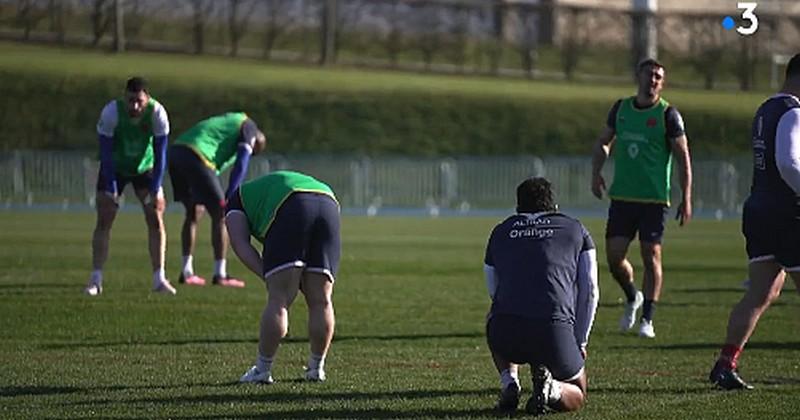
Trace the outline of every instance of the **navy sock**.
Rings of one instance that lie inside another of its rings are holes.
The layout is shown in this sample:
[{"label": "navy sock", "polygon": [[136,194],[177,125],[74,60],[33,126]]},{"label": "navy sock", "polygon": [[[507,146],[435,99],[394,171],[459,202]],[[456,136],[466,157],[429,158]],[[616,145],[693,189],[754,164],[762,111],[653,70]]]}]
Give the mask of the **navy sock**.
[{"label": "navy sock", "polygon": [[644,302],[643,306],[642,319],[649,320],[647,321],[652,321],[653,316],[655,309],[655,303],[654,301],[649,299],[645,299]]},{"label": "navy sock", "polygon": [[633,282],[629,282],[622,286],[623,291],[625,294],[628,302],[634,302],[637,291],[635,284]]}]

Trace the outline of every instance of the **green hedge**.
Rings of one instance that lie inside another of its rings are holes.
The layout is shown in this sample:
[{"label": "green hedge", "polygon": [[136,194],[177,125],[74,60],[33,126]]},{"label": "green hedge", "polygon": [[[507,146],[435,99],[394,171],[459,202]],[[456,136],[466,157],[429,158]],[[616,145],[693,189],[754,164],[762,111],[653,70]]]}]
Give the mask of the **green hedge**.
[{"label": "green hedge", "polygon": [[[231,86],[223,82],[186,82],[163,84],[152,93],[168,109],[174,137],[200,119],[228,110],[240,109],[249,113],[267,132],[271,152],[280,153],[342,153],[432,155],[488,155],[531,154],[544,155],[589,154],[594,140],[602,128],[613,99],[601,99],[591,95],[584,99],[567,94],[564,99],[488,95],[483,96],[386,90],[361,92],[318,90],[308,87],[263,87]],[[0,71],[0,149],[93,149],[96,143],[95,126],[101,108],[107,101],[121,93],[122,81],[118,78],[40,73],[5,69]],[[693,154],[703,156],[747,153],[749,143],[750,107],[718,106],[712,100],[677,102],[686,120]],[[723,95],[719,101],[733,100],[733,95]]]}]

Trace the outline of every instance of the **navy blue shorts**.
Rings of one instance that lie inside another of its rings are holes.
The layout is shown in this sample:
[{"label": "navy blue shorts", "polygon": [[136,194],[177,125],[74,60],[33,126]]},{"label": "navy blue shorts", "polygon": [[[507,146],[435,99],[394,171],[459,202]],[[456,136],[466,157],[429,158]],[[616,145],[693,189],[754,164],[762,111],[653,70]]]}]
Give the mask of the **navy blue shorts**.
[{"label": "navy blue shorts", "polygon": [[748,199],[744,204],[742,223],[742,232],[745,238],[747,254],[750,262],[775,260],[789,271],[800,271],[800,219],[795,215],[796,211],[792,209],[781,211],[775,206],[756,206]]},{"label": "navy blue shorts", "polygon": [[[127,176],[116,173],[115,176],[117,184],[117,194],[121,196],[127,184],[132,184],[135,190],[140,190],[144,189],[149,190],[153,180],[152,173],[152,169],[141,174],[131,176]],[[100,174],[99,172],[96,187],[98,191],[104,190],[107,183],[101,172]]]},{"label": "navy blue shorts", "polygon": [[324,194],[297,192],[290,195],[277,210],[275,218],[269,228],[264,239],[263,266],[264,277],[290,267],[303,267],[308,271],[326,274],[332,282],[338,270],[341,249],[340,236],[340,217],[338,204],[334,199]]},{"label": "navy blue shorts", "polygon": [[625,237],[632,241],[638,230],[640,242],[661,243],[663,236],[668,208],[665,204],[657,203],[644,203],[612,200],[609,208],[605,238]]},{"label": "navy blue shorts", "polygon": [[565,323],[535,320],[513,315],[492,314],[487,323],[487,339],[490,349],[503,358],[516,364],[546,365],[556,380],[565,381],[576,379],[584,367],[584,361],[574,335],[573,325]]},{"label": "navy blue shorts", "polygon": [[225,198],[223,190],[215,171],[208,167],[191,148],[180,145],[174,145],[170,147],[168,155],[169,171],[174,193],[174,199],[188,206],[203,204],[207,208],[211,209],[224,207]]}]

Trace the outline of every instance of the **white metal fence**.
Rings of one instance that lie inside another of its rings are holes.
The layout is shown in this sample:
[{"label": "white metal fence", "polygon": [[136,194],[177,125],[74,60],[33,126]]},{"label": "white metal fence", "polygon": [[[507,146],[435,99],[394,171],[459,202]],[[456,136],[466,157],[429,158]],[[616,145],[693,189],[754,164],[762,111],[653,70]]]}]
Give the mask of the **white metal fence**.
[{"label": "white metal fence", "polygon": [[[426,214],[473,213],[490,210],[509,210],[514,208],[516,185],[527,176],[545,176],[553,182],[558,202],[562,208],[600,213],[606,209],[608,201],[595,199],[590,190],[591,161],[589,157],[541,157],[529,156],[497,157],[457,157],[435,158],[333,156],[311,155],[293,156],[274,155],[253,158],[249,171],[250,177],[273,170],[290,169],[314,175],[331,185],[346,211],[378,214],[401,210]],[[86,209],[93,205],[98,165],[93,156],[75,152],[31,151],[17,151],[9,153],[0,153],[0,208],[53,207],[68,209]],[[740,215],[742,202],[747,196],[751,173],[750,160],[746,158],[722,160],[698,160],[694,162],[694,207],[697,214],[720,218]],[[677,201],[680,190],[676,174],[673,180],[673,196]],[[610,183],[613,161],[603,170]],[[171,186],[168,177],[165,181],[166,192],[171,199]],[[125,191],[130,205],[131,190]]]}]

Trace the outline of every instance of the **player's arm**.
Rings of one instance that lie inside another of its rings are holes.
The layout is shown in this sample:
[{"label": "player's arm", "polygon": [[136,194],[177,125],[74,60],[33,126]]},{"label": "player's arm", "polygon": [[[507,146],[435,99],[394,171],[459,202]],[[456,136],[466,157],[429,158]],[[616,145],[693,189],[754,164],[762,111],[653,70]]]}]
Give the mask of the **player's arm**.
[{"label": "player's arm", "polygon": [[598,269],[596,257],[596,250],[588,232],[584,229],[584,248],[580,254],[578,262],[576,308],[576,320],[574,332],[576,340],[584,357],[586,357],[586,350],[592,326],[594,321],[599,300]]},{"label": "player's arm", "polygon": [[97,126],[100,161],[100,175],[104,182],[100,187],[101,191],[110,196],[116,201],[118,193],[115,168],[113,158],[114,132],[118,121],[116,105],[116,101],[112,101],[103,108]]},{"label": "player's arm", "polygon": [[487,244],[484,261],[484,267],[483,269],[488,293],[492,301],[494,300],[498,285],[498,281],[496,269],[495,269],[491,250],[494,234],[494,230]]},{"label": "player's arm", "polygon": [[671,149],[673,155],[679,163],[680,168],[679,177],[682,194],[682,199],[677,211],[677,217],[681,226],[690,221],[692,217],[692,168],[687,136],[686,136],[682,117],[678,111],[673,107],[667,108],[666,122],[667,136],[670,140]]},{"label": "player's arm", "polygon": [[246,175],[250,159],[253,153],[253,149],[255,144],[258,131],[257,127],[253,121],[248,119],[243,123],[237,148],[237,153],[236,160],[229,179],[229,184],[225,195],[228,199],[233,192],[243,182]]},{"label": "player's arm", "polygon": [[164,107],[157,103],[153,115],[153,121],[154,141],[153,145],[154,159],[152,182],[150,186],[150,193],[149,200],[160,206],[163,202],[163,193],[162,188],[163,180],[166,170],[166,154],[168,141],[169,127],[169,121],[167,113]]},{"label": "player's arm", "polygon": [[610,153],[615,138],[616,130],[616,117],[621,101],[617,101],[611,109],[607,117],[606,125],[600,135],[595,142],[592,153],[592,182],[591,186],[593,194],[599,199],[602,198],[603,194],[607,189],[605,181],[602,175],[602,169]]},{"label": "player's arm", "polygon": [[786,112],[779,120],[776,137],[775,158],[777,167],[782,179],[794,190],[797,195],[800,195],[800,109],[795,108]]},{"label": "player's arm", "polygon": [[246,267],[260,278],[263,276],[263,267],[260,254],[253,246],[250,240],[250,234],[248,220],[241,203],[241,201],[237,188],[230,200],[225,219],[231,246],[238,257]]}]

